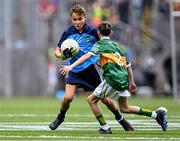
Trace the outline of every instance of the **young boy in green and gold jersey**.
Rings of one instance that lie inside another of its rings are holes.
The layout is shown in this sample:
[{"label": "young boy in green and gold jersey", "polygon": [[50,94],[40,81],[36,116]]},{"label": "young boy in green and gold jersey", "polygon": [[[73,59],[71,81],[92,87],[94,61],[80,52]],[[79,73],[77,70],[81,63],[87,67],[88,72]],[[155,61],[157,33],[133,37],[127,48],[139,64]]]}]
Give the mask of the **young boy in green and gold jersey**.
[{"label": "young boy in green and gold jersey", "polygon": [[142,115],[154,118],[162,128],[164,132],[165,131],[167,130],[167,125],[166,116],[167,109],[163,107],[158,108],[156,111],[152,111],[147,109],[140,108],[139,106],[129,106],[127,100],[130,95],[130,91],[133,95],[136,91],[137,87],[134,82],[133,74],[132,70],[131,65],[127,60],[123,48],[119,46],[119,44],[115,42],[110,39],[111,31],[111,27],[110,23],[106,22],[102,22],[98,27],[98,34],[100,38],[100,40],[96,42],[91,51],[84,55],[75,62],[69,66],[64,66],[64,67],[60,69],[60,72],[65,75],[65,74],[70,72],[75,66],[77,66],[86,60],[90,57],[94,55],[96,55],[100,56],[100,62],[99,60],[100,65],[103,70],[103,79],[104,79],[101,83],[87,99],[88,103],[89,103],[92,110],[97,119],[102,126],[100,127],[99,132],[104,132],[104,130],[110,130],[110,127],[106,124],[101,124],[105,122],[105,118],[101,116],[101,111],[98,105],[98,101],[103,97],[108,97],[112,99],[117,100],[120,108],[121,112]]}]

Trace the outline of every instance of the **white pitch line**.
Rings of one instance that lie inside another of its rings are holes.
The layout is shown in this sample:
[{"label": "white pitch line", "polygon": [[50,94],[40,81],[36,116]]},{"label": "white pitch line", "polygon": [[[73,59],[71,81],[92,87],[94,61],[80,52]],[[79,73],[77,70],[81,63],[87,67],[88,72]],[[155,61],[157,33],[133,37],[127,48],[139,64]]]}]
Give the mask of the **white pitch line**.
[{"label": "white pitch line", "polygon": [[[62,123],[63,126],[78,127],[96,127],[100,124],[96,123],[88,123],[82,122],[84,123],[69,122],[67,123],[66,122]],[[15,123],[0,123],[0,127],[7,126],[7,127],[10,126],[33,126],[31,125],[36,126],[48,126],[48,124],[35,123],[34,125],[34,123],[22,124],[23,123],[19,124],[14,122]],[[139,124],[135,123],[132,125],[135,125],[137,127],[145,127],[143,126],[150,127],[156,127],[158,125],[159,128],[159,125],[157,123],[151,124],[153,123],[145,123]],[[180,123],[168,123],[168,126],[171,127],[179,127],[180,129]],[[109,126],[110,125],[113,127],[118,127],[121,126],[117,123],[113,122],[109,122]]]},{"label": "white pitch line", "polygon": [[45,135],[37,136],[18,136],[20,135],[16,136],[8,136],[0,135],[0,137],[5,138],[29,138],[29,139],[31,138],[40,139],[38,138],[43,139],[47,138],[52,139],[82,139],[86,140],[87,139],[96,140],[94,139],[99,140],[180,140],[180,138],[173,138],[175,137],[165,138],[155,137],[151,138],[147,137],[109,137],[105,136],[97,137],[93,137],[89,136],[88,138],[88,136],[84,137],[78,136],[49,136]]},{"label": "white pitch line", "polygon": [[[0,123],[0,130],[51,130],[48,127],[48,123],[44,124],[40,123],[42,122],[30,123],[18,123],[14,122],[12,123]],[[97,130],[97,129],[99,126],[100,125],[96,122],[65,122],[58,128],[61,130],[82,130],[83,127],[83,130]],[[152,124],[152,123],[141,122],[144,124],[141,124],[134,122],[134,124],[133,124],[137,131],[138,130],[161,130],[160,126],[156,123]],[[180,130],[180,123],[168,123],[168,130]],[[122,130],[121,126],[115,121],[111,121],[110,123],[109,121],[109,125],[115,129],[119,130],[120,129]]]},{"label": "white pitch line", "polygon": [[[11,113],[7,114],[1,114],[0,117],[53,117],[57,115],[54,114],[30,114],[26,113],[22,114],[14,114]],[[94,117],[94,115],[92,114],[88,114],[84,115],[80,114],[67,114],[67,117]],[[168,118],[174,118],[172,119],[176,118],[179,119],[180,117],[180,115],[167,115]],[[125,117],[138,117],[138,115],[129,114],[125,114]],[[108,115],[106,114],[103,116],[108,117],[113,117],[113,115]]]},{"label": "white pitch line", "polygon": [[[0,125],[49,125],[49,122],[0,122]],[[131,124],[139,126],[141,125],[145,126],[143,125],[150,126],[156,126],[157,124],[155,120],[152,119],[148,121],[146,120],[128,120]],[[99,125],[99,123],[97,122],[68,122],[64,121],[62,125],[79,126],[77,125],[84,126],[90,126]],[[180,128],[180,122],[176,121],[177,122],[169,122],[169,119],[168,121],[168,125],[171,126],[175,126]],[[108,120],[108,123],[111,125],[119,125],[117,121],[113,120]]]},{"label": "white pitch line", "polygon": [[[0,127],[0,131],[15,131],[19,130],[18,131],[22,130],[25,131],[23,130],[29,131],[33,131],[31,130],[36,131],[43,131],[41,130],[45,131],[46,129],[46,131],[51,130],[47,127],[30,127],[20,128],[22,127],[16,128],[14,128],[10,127],[12,128],[7,128],[1,129]],[[86,131],[97,131],[98,129],[98,127],[94,128],[87,128],[89,129],[85,128],[66,128],[60,127],[56,130],[67,131],[83,131],[81,130]],[[163,130],[159,127],[160,128],[148,128],[145,127],[141,128],[135,128],[136,131],[161,131]],[[111,130],[116,131],[123,130],[124,132],[124,129],[120,128],[114,128]],[[175,131],[180,129],[174,128],[170,128],[172,129],[168,129],[168,131]]]}]

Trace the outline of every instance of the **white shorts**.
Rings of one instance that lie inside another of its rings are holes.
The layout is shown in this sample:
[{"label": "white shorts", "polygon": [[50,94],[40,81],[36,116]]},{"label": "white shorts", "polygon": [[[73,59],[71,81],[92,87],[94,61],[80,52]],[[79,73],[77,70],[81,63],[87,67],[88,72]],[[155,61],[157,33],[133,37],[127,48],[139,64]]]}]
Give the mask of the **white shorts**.
[{"label": "white shorts", "polygon": [[94,90],[93,95],[94,95],[100,98],[108,97],[112,99],[117,100],[121,97],[129,97],[130,95],[130,94],[128,90],[122,91],[118,91],[110,86],[105,80],[103,80],[98,87]]}]

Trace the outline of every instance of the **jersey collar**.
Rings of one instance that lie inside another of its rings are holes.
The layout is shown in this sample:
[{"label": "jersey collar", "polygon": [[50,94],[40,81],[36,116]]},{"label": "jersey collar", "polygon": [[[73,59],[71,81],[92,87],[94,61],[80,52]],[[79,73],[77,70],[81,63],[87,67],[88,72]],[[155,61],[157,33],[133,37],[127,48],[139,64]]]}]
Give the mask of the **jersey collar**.
[{"label": "jersey collar", "polygon": [[105,36],[101,38],[101,40],[106,39],[111,39],[109,38],[111,37]]},{"label": "jersey collar", "polygon": [[[83,27],[83,31],[81,33],[86,33],[88,31],[88,27],[86,22]],[[74,30],[78,33],[80,33],[77,29],[73,26]]]}]

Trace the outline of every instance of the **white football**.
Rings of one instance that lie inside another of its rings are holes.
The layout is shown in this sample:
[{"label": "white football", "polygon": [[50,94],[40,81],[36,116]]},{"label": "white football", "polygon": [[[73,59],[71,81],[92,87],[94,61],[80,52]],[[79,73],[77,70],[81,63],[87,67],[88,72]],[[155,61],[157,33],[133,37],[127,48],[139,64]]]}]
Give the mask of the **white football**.
[{"label": "white football", "polygon": [[79,45],[77,41],[73,39],[66,39],[66,41],[65,39],[61,45],[61,53],[64,59],[70,58],[76,56],[78,54],[79,50]]}]

